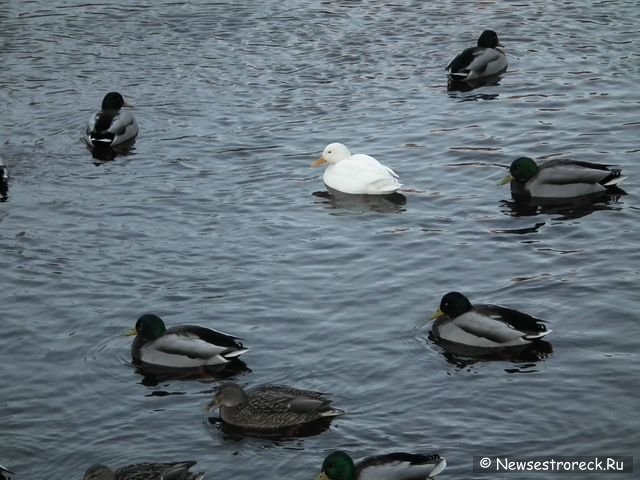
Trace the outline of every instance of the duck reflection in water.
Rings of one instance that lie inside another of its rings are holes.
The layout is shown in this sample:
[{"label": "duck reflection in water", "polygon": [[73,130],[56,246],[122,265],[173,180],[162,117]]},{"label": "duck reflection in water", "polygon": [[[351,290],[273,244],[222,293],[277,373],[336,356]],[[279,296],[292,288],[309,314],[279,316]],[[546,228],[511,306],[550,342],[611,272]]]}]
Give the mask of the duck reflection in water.
[{"label": "duck reflection in water", "polygon": [[513,200],[502,200],[500,203],[501,211],[507,215],[515,217],[526,217],[540,215],[544,214],[549,215],[558,215],[557,220],[572,220],[582,218],[596,211],[609,210],[618,210],[622,208],[622,197],[627,194],[622,189],[618,188],[616,190],[593,195],[567,199],[543,199],[527,197],[512,194]]},{"label": "duck reflection in water", "polygon": [[403,194],[396,192],[386,195],[366,195],[346,194],[328,187],[326,191],[317,191],[312,194],[327,201],[321,202],[328,205],[333,209],[341,209],[358,213],[368,212],[368,211],[380,213],[401,213],[406,211],[405,207],[407,200]]},{"label": "duck reflection in water", "polygon": [[543,340],[539,340],[530,345],[517,348],[493,349],[491,350],[466,346],[440,340],[436,340],[430,331],[428,338],[432,341],[437,343],[440,348],[442,354],[447,362],[461,369],[467,368],[482,362],[492,362],[499,361],[512,363],[515,367],[505,370],[509,373],[514,373],[530,371],[534,367],[537,362],[542,361],[550,357],[553,352],[552,345],[548,342]]},{"label": "duck reflection in water", "polygon": [[226,380],[247,373],[251,372],[251,370],[244,361],[236,358],[224,365],[208,366],[185,371],[184,369],[174,369],[163,367],[159,367],[152,365],[142,365],[134,361],[135,372],[143,377],[141,383],[146,386],[153,387],[168,380],[190,380],[217,381]]}]

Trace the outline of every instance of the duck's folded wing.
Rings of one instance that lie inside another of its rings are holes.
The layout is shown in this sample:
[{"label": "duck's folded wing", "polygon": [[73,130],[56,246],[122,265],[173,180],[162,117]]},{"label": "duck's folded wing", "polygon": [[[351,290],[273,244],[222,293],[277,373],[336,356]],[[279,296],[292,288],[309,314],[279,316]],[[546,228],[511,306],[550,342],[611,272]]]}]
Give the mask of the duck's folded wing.
[{"label": "duck's folded wing", "polygon": [[174,355],[179,355],[197,359],[207,360],[218,356],[228,351],[228,347],[214,344],[206,341],[196,335],[190,335],[187,333],[167,333],[167,334],[155,340],[152,344],[154,349],[161,352]]},{"label": "duck's folded wing", "polygon": [[459,342],[482,347],[495,347],[517,345],[527,343],[523,341],[524,333],[516,329],[499,319],[481,314],[476,311],[470,311],[458,317],[450,324],[460,330],[460,335],[465,334],[471,337],[475,337],[475,341],[471,341]]},{"label": "duck's folded wing", "polygon": [[613,173],[606,166],[582,162],[567,160],[562,161],[558,160],[545,163],[541,167],[536,179],[537,182],[547,184],[573,184],[578,183],[597,184]]},{"label": "duck's folded wing", "polygon": [[519,311],[498,305],[482,304],[476,304],[474,307],[476,311],[507,324],[515,329],[525,333],[529,333],[533,334],[547,331],[545,321]]},{"label": "duck's folded wing", "polygon": [[391,454],[378,455],[364,458],[355,462],[357,472],[359,473],[358,478],[363,480],[374,479],[415,480],[423,480],[435,476],[442,471],[446,466],[446,460],[435,454],[431,455],[404,453],[389,453]]},{"label": "duck's folded wing", "polygon": [[499,60],[502,54],[498,51],[494,49],[490,48],[485,48],[473,52],[473,59],[467,68],[469,71],[473,71],[479,73],[483,73],[486,69],[489,64],[494,61]]},{"label": "duck's folded wing", "polygon": [[353,184],[357,188],[363,191],[359,193],[380,193],[396,191],[401,185],[398,180],[398,176],[392,169],[381,164],[373,158],[367,155],[359,155],[355,155],[348,161],[339,162],[336,166],[335,170],[345,182]]},{"label": "duck's folded wing", "polygon": [[240,341],[242,338],[216,330],[196,325],[180,325],[169,328],[167,331],[168,334],[174,333],[189,336],[196,336],[209,343],[230,348],[243,348],[243,345]]},{"label": "duck's folded wing", "polygon": [[465,49],[452,60],[445,68],[450,74],[457,74],[465,76],[469,73],[467,68],[470,64],[474,60],[476,52],[480,52],[477,47],[470,47]]},{"label": "duck's folded wing", "polygon": [[123,135],[127,129],[133,130],[137,133],[138,128],[137,123],[134,116],[128,111],[124,110],[120,110],[117,115],[114,116],[108,129],[111,132],[117,135]]},{"label": "duck's folded wing", "polygon": [[197,463],[194,461],[189,461],[185,462],[161,463],[144,463],[129,465],[121,468],[116,471],[116,478],[130,480],[156,480],[161,478],[167,480],[180,480],[189,478],[188,470]]}]

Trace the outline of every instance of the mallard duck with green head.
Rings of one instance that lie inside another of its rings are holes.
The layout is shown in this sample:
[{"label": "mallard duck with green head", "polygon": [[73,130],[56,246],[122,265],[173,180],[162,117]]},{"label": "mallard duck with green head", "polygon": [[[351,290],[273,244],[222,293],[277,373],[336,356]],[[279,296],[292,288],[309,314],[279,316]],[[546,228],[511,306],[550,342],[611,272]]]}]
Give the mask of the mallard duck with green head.
[{"label": "mallard duck with green head", "polygon": [[196,369],[200,367],[223,365],[250,350],[240,342],[241,338],[208,328],[194,325],[179,325],[167,329],[162,319],[154,314],[146,314],[139,317],[134,328],[124,334],[130,336],[136,335],[131,347],[132,356],[135,361],[144,365],[174,369]]},{"label": "mallard duck with green head", "polygon": [[459,292],[449,292],[442,297],[439,308],[431,318],[435,320],[432,329],[433,337],[437,340],[473,347],[493,349],[519,347],[523,347],[543,338],[551,332],[546,326],[544,321],[519,311],[505,307],[489,304],[478,304],[472,305],[466,296]]},{"label": "mallard duck with green head", "polygon": [[203,480],[205,476],[205,472],[194,473],[189,470],[198,462],[192,461],[186,461],[184,462],[152,463],[146,463],[134,464],[119,468],[115,472],[105,465],[99,464],[93,465],[87,469],[82,480]]},{"label": "mallard duck with green head", "polygon": [[460,53],[445,67],[450,78],[455,81],[463,81],[472,80],[499,74],[506,70],[508,63],[505,53],[499,40],[496,32],[492,30],[484,30],[477,41],[477,46],[467,48]]},{"label": "mallard duck with green head", "polygon": [[246,390],[235,382],[223,382],[217,389],[212,400],[208,406],[209,412],[219,408],[220,419],[226,424],[240,429],[274,431],[322,420],[330,420],[337,416],[343,415],[344,411],[332,407],[331,402],[323,393],[281,385],[262,385]]},{"label": "mallard duck with green head", "polygon": [[126,143],[131,144],[134,142],[139,130],[137,122],[135,118],[131,112],[122,108],[130,106],[119,92],[108,92],[102,100],[101,110],[93,115],[88,123],[85,134],[85,139],[88,144],[94,147],[116,147]]},{"label": "mallard duck with green head", "polygon": [[548,199],[566,199],[606,193],[615,190],[617,184],[625,179],[620,169],[611,169],[609,165],[566,159],[555,159],[539,164],[529,157],[520,157],[513,161],[507,174],[499,184],[502,185],[510,183],[512,192],[514,196]]},{"label": "mallard duck with green head", "polygon": [[424,480],[433,478],[446,468],[446,460],[436,454],[420,454],[400,452],[371,456],[354,461],[349,454],[343,451],[335,451],[325,458],[322,465],[321,472],[315,480],[366,480],[371,479],[400,480]]}]

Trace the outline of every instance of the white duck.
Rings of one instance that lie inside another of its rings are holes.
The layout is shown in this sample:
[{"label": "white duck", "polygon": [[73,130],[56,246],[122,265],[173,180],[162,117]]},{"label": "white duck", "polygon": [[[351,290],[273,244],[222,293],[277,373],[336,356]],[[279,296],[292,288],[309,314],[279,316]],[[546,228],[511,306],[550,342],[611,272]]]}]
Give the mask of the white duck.
[{"label": "white duck", "polygon": [[492,30],[484,30],[478,40],[477,46],[467,48],[459,54],[447,65],[446,69],[449,76],[452,80],[461,81],[471,80],[499,74],[507,68],[508,62],[504,51],[500,47],[504,47],[500,43],[496,32]]},{"label": "white duck", "polygon": [[394,193],[403,185],[398,182],[398,176],[393,170],[379,162],[374,158],[365,154],[352,154],[346,146],[340,143],[333,143],[326,146],[321,157],[311,165],[317,167],[328,164],[323,176],[324,183],[330,188],[343,193],[350,194],[387,195]]},{"label": "white duck", "polygon": [[95,147],[104,146],[116,147],[126,142],[134,142],[139,130],[138,125],[132,113],[126,110],[122,110],[123,107],[131,107],[125,101],[121,94],[117,92],[110,92],[105,95],[102,103],[101,110],[92,116],[86,128],[85,139],[88,144]]}]

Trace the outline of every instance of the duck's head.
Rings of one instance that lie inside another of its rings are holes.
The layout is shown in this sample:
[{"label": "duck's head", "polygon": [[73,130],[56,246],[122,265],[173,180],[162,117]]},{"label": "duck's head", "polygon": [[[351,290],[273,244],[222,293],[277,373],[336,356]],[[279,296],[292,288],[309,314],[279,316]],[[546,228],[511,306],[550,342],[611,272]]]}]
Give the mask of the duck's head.
[{"label": "duck's head", "polygon": [[108,92],[103,99],[101,108],[104,110],[120,110],[124,106],[130,107],[130,105],[126,102],[121,94],[117,92]]},{"label": "duck's head", "polygon": [[94,464],[86,470],[84,475],[83,480],[116,480],[115,472],[108,467],[104,465],[100,464]]},{"label": "duck's head", "polygon": [[330,164],[334,164],[351,156],[351,153],[348,148],[344,145],[340,143],[333,143],[326,146],[323,152],[321,157],[312,164],[312,166],[317,167],[321,166],[328,163]]},{"label": "duck's head", "polygon": [[134,328],[125,333],[126,336],[131,336],[138,335],[145,339],[153,340],[162,336],[166,333],[166,328],[162,319],[154,314],[144,314],[138,319]]},{"label": "duck's head", "polygon": [[524,184],[537,175],[539,171],[539,167],[533,159],[526,157],[520,157],[513,161],[510,167],[509,172],[502,180],[499,184],[502,185],[508,183],[512,180],[515,180]]},{"label": "duck's head", "polygon": [[208,406],[209,411],[221,407],[236,407],[247,401],[247,395],[243,388],[235,382],[223,382],[217,389],[212,400]]},{"label": "duck's head", "polygon": [[484,30],[478,39],[478,44],[477,42],[478,47],[489,48],[495,48],[498,46],[502,47],[503,45],[499,42],[498,36],[496,32],[492,30]]},{"label": "duck's head", "polygon": [[439,308],[432,316],[431,319],[437,319],[446,316],[453,319],[467,312],[472,309],[472,305],[465,295],[459,292],[449,292],[442,297]]},{"label": "duck's head", "polygon": [[354,463],[351,457],[345,451],[335,451],[326,457],[323,462],[321,472],[316,478],[316,480],[356,480],[356,472]]}]

